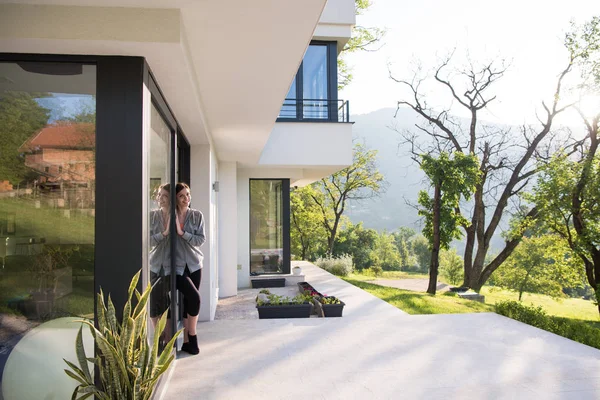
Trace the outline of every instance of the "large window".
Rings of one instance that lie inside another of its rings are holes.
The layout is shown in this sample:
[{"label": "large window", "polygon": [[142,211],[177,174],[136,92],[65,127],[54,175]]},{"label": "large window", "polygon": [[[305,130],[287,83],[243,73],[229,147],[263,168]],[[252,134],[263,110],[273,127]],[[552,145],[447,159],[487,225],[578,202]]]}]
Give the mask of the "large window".
[{"label": "large window", "polygon": [[76,63],[24,62],[0,62],[0,377],[9,355],[26,333],[43,322],[67,316],[94,318],[94,279],[96,148],[96,66]]},{"label": "large window", "polygon": [[283,179],[251,179],[250,184],[250,273],[253,275],[279,273],[289,273],[289,180]]},{"label": "large window", "polygon": [[337,121],[338,117],[337,82],[337,63],[336,42],[314,42],[309,45],[295,79],[292,83],[278,117],[278,121],[306,120],[311,121]]},{"label": "large window", "polygon": [[[148,162],[149,188],[148,203],[149,217],[149,271],[150,283],[154,285],[149,302],[151,322],[151,331],[153,331],[158,319],[162,313],[170,308],[171,300],[171,271],[170,267],[171,263],[170,239],[164,236],[162,232],[168,231],[172,211],[170,206],[171,200],[170,190],[165,190],[164,185],[169,184],[171,179],[170,175],[171,167],[170,152],[172,136],[171,130],[156,108],[152,103],[151,108],[151,125],[149,143],[149,158]],[[171,324],[167,324],[167,331],[163,338],[167,341],[171,336]]]}]

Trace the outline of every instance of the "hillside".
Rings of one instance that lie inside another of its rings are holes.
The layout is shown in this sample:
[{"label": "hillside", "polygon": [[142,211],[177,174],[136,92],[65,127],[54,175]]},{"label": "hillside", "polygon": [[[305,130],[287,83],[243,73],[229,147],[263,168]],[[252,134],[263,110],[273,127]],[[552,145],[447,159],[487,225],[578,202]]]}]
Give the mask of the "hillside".
[{"label": "hillside", "polygon": [[347,214],[353,222],[363,221],[364,225],[369,228],[392,231],[401,226],[407,226],[420,230],[417,211],[406,202],[416,203],[418,191],[425,186],[424,175],[417,165],[410,158],[406,147],[399,146],[400,135],[390,127],[395,124],[399,130],[414,127],[416,120],[413,113],[406,109],[402,110],[394,120],[395,108],[385,108],[368,114],[358,115],[353,118],[355,122],[353,130],[354,139],[365,143],[367,147],[378,151],[378,165],[388,184],[387,191],[378,198],[351,204],[351,208]]},{"label": "hillside", "polygon": [[[425,175],[410,157],[408,145],[400,145],[401,137],[397,131],[413,129],[418,120],[413,111],[406,109],[400,109],[395,119],[396,108],[384,108],[368,114],[353,116],[354,122],[353,133],[354,139],[362,142],[370,149],[378,150],[378,166],[388,184],[387,191],[377,198],[356,203],[351,203],[347,215],[354,224],[362,221],[365,227],[380,230],[394,231],[402,226],[411,227],[419,233],[422,227],[420,219],[415,208],[410,205],[416,203],[419,190],[427,187]],[[492,249],[500,249],[505,245],[498,230],[491,244]],[[464,248],[464,244],[458,240],[453,245],[460,253]],[[500,226],[507,226],[507,221],[503,221]]]}]

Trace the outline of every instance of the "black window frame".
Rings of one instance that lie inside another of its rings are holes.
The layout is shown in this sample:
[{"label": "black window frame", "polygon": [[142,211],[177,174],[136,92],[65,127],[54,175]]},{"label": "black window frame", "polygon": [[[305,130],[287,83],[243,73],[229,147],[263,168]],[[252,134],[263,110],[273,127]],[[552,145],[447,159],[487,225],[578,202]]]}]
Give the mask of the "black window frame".
[{"label": "black window frame", "polygon": [[303,81],[304,77],[303,71],[304,59],[301,63],[294,79],[296,83],[296,96],[294,100],[296,101],[296,118],[277,117],[276,122],[297,122],[301,121],[308,122],[341,122],[338,118],[338,95],[337,56],[337,42],[312,40],[309,46],[327,46],[327,80],[328,78],[327,91],[328,113],[327,118],[304,118],[304,107],[303,102],[304,98],[303,91]]},{"label": "black window frame", "polygon": [[[175,153],[179,146],[179,155],[189,157],[180,163],[180,175],[182,179],[190,176],[189,143],[158,85],[145,58],[140,56],[108,56],[22,53],[0,53],[0,62],[32,62],[75,63],[96,66],[96,154],[94,282],[94,320],[97,327],[98,306],[96,294],[102,289],[105,294],[109,293],[120,319],[131,277],[141,269],[144,242],[143,219],[148,217],[141,212],[144,199],[143,186],[144,166],[143,161],[144,87],[149,89],[153,103],[174,131],[171,147],[171,180],[175,183]],[[171,229],[175,230],[175,219],[171,217]],[[143,291],[143,284],[140,279],[137,289]],[[178,319],[171,318],[175,328]],[[172,200],[174,205],[174,192]]]},{"label": "black window frame", "polygon": [[248,219],[249,223],[248,230],[248,270],[250,277],[251,261],[252,244],[250,239],[252,234],[251,229],[251,216],[250,212],[251,202],[251,181],[277,180],[282,182],[282,241],[283,251],[282,272],[273,274],[285,275],[291,273],[291,257],[290,234],[291,225],[290,224],[291,209],[290,198],[290,178],[249,178],[248,194],[249,198],[248,207]]}]

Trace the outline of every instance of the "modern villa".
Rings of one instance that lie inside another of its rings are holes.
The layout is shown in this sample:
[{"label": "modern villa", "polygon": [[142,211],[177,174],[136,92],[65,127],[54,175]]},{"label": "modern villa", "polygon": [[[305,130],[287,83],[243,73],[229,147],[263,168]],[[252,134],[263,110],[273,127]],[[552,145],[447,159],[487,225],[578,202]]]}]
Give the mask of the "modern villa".
[{"label": "modern villa", "polygon": [[[252,275],[290,274],[290,188],[306,185],[352,164],[352,130],[348,102],[338,98],[337,57],[350,37],[355,20],[354,0],[239,1],[139,0],[34,0],[0,3],[0,255],[4,261],[0,278],[0,377],[7,359],[21,338],[42,322],[66,316],[95,318],[95,295],[101,289],[110,294],[118,310],[124,304],[130,278],[141,268],[144,288],[149,283],[150,212],[157,207],[156,190],[160,185],[182,181],[191,185],[191,207],[202,211],[205,222],[204,267],[202,272],[200,321],[212,321],[220,298],[236,296],[238,289],[250,287]],[[171,310],[180,315],[178,297],[171,296]],[[57,346],[72,347],[71,338]],[[35,380],[25,375],[24,382]]]}]

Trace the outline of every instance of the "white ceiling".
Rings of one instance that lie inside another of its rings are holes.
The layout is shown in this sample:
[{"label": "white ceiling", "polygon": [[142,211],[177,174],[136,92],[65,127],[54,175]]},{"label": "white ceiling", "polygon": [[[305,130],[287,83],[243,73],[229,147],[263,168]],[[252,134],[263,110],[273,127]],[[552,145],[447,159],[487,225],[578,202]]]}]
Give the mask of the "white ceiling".
[{"label": "white ceiling", "polygon": [[254,0],[185,1],[181,0],[36,0],[0,5],[0,52],[119,55],[138,55],[146,58],[163,92],[190,142],[194,144],[213,143],[219,160],[250,164],[257,163],[273,127],[281,105],[319,21],[327,0]]}]

